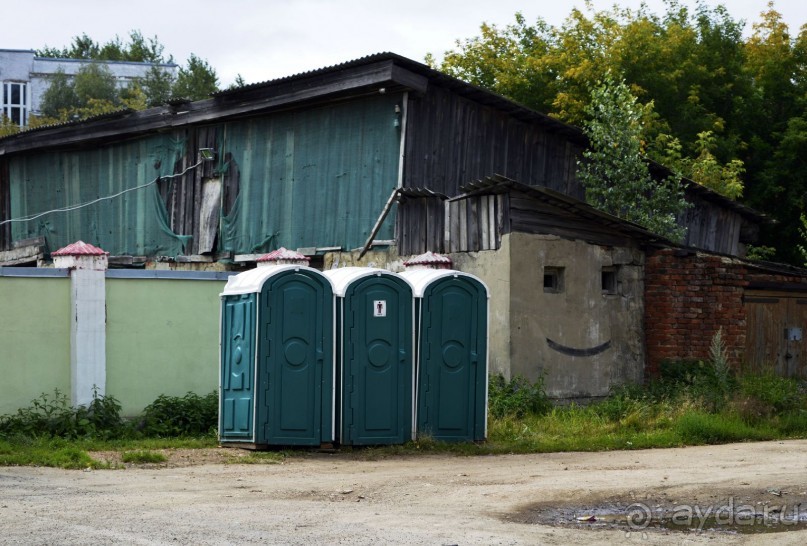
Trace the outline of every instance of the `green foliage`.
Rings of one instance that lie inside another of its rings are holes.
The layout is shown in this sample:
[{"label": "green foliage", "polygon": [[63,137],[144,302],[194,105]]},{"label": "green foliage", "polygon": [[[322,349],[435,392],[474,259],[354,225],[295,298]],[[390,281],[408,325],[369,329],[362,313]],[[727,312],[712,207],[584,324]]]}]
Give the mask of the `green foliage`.
[{"label": "green foliage", "polygon": [[59,69],[54,74],[49,77],[50,83],[47,90],[43,94],[40,109],[44,115],[50,118],[59,118],[68,111],[78,106],[78,100],[73,83],[63,70]]},{"label": "green foliage", "polygon": [[146,76],[140,79],[138,83],[146,97],[147,102],[149,106],[155,106],[166,103],[171,96],[174,79],[170,73],[161,69],[154,65],[149,71]]},{"label": "green foliage", "polygon": [[172,96],[192,100],[199,100],[209,98],[210,95],[218,90],[218,78],[215,71],[205,60],[201,59],[192,53],[185,67],[180,67],[176,83],[174,85],[172,91]]},{"label": "green foliage", "polygon": [[765,246],[748,245],[746,253],[746,259],[754,261],[768,261],[772,260],[776,252],[775,247]]},{"label": "green foliage", "polygon": [[801,255],[803,262],[804,267],[807,267],[807,214],[800,214],[800,221],[801,225],[798,229],[798,233],[801,239],[801,244],[797,245],[798,250]]},{"label": "green foliage", "polygon": [[509,382],[500,374],[491,376],[489,380],[489,415],[500,418],[506,416],[523,417],[527,415],[541,415],[546,413],[553,407],[545,392],[543,377],[533,384],[521,376],[516,376]]},{"label": "green foliage", "polygon": [[167,458],[162,454],[157,452],[146,450],[142,450],[138,451],[130,451],[122,453],[122,460],[124,463],[145,464],[162,463],[167,461]]},{"label": "green foliage", "polygon": [[87,452],[74,442],[61,439],[40,438],[34,439],[27,437],[16,436],[5,440],[0,436],[0,466],[19,466],[23,465],[53,467],[71,469],[100,468],[107,468],[108,465],[92,459]]},{"label": "green foliage", "polygon": [[653,158],[672,168],[679,170],[684,176],[706,187],[731,199],[737,199],[742,196],[744,185],[741,177],[745,172],[744,162],[738,159],[733,159],[723,165],[714,154],[717,144],[716,134],[711,130],[698,133],[695,147],[696,157],[682,157],[682,148],[678,139],[666,134],[659,134],[648,152]]},{"label": "green foliage", "polygon": [[15,436],[54,438],[81,438],[90,437],[113,438],[125,435],[126,427],[120,416],[121,406],[114,397],[95,394],[89,406],[72,407],[67,396],[56,389],[52,397],[43,393],[39,398],[33,400],[30,407],[19,409],[15,414],[0,416],[0,438]]},{"label": "green foliage", "polygon": [[765,426],[752,427],[744,422],[738,415],[708,413],[696,410],[692,410],[685,413],[676,420],[675,430],[687,444],[711,444],[735,442],[749,440],[768,440],[776,437],[776,433]]},{"label": "green foliage", "polygon": [[804,399],[799,389],[799,385],[796,379],[780,377],[772,371],[767,372],[746,374],[741,377],[739,383],[739,391],[747,396],[752,397],[771,408],[773,412],[786,412],[802,408],[804,404]]},{"label": "green foliage", "polygon": [[80,119],[114,111],[122,108],[123,98],[128,98],[126,93],[121,94],[117,87],[117,80],[105,64],[93,62],[82,67],[72,79],[63,72],[58,71],[50,77],[50,84],[47,90],[43,93],[41,110],[46,119],[39,123],[70,121],[74,119]]},{"label": "green foliage", "polygon": [[0,138],[14,134],[16,134],[21,130],[18,124],[11,121],[5,114],[0,115]]},{"label": "green foliage", "polygon": [[760,245],[776,248],[775,259],[803,266],[805,241],[798,232],[800,215],[807,213],[807,172],[802,159],[807,156],[807,123],[805,113],[807,90],[807,30],[802,29],[794,37],[772,3],[746,33],[743,20],[735,20],[724,5],[712,7],[699,3],[692,9],[676,1],[665,2],[664,13],[654,14],[644,4],[636,10],[615,7],[596,11],[590,3],[583,9],[572,9],[562,25],[554,26],[539,18],[533,25],[516,13],[514,24],[503,27],[483,24],[477,37],[457,41],[454,49],[445,53],[440,63],[431,55],[426,61],[444,72],[483,87],[562,120],[582,127],[590,118],[591,89],[608,74],[619,75],[640,103],[653,106],[653,115],[644,118],[644,153],[681,174],[731,198],[743,198],[746,203],[777,219],[779,224],[762,229]]},{"label": "green foliage", "polygon": [[101,44],[95,41],[85,33],[80,36],[74,37],[70,46],[59,48],[46,46],[42,49],[36,51],[37,56],[86,60],[124,61],[157,63],[172,62],[172,56],[166,61],[163,56],[164,47],[155,36],[151,38],[145,38],[139,30],[132,30],[129,34],[129,40],[126,44],[117,36],[108,42]]},{"label": "green foliage", "polygon": [[586,198],[589,203],[608,213],[643,226],[649,230],[677,242],[683,240],[686,230],[677,223],[677,218],[687,207],[679,177],[673,175],[663,180],[654,180],[643,156],[643,121],[652,105],[640,106],[624,81],[616,83],[610,75],[593,89],[591,103],[585,108],[592,118],[583,126],[590,142],[590,148],[583,153],[584,160],[578,163],[578,176],[586,189]]},{"label": "green foliage", "polygon": [[[58,48],[46,47],[36,53],[41,56],[78,59],[92,62],[85,65],[73,80],[62,72],[52,76],[50,86],[43,95],[41,108],[42,118],[33,120],[31,127],[86,118],[115,111],[123,107],[138,110],[166,103],[172,96],[195,100],[206,98],[218,89],[218,80],[215,70],[206,62],[192,53],[185,67],[181,67],[177,79],[159,64],[173,62],[173,56],[164,57],[164,47],[156,37],[146,39],[137,29],[129,33],[129,40],[124,42],[118,36],[106,43],[98,43],[85,34],[75,37],[69,47]],[[125,89],[118,89],[116,81],[104,61],[123,61],[153,63],[146,76],[136,80]]]},{"label": "green foliage", "polygon": [[139,428],[144,435],[151,436],[188,436],[208,434],[216,430],[218,415],[218,395],[215,391],[203,397],[190,392],[182,397],[161,395],[157,399],[144,409],[140,422]]},{"label": "green foliage", "polygon": [[97,100],[115,103],[119,100],[117,88],[117,82],[116,78],[107,65],[99,62],[93,62],[85,65],[79,70],[74,79],[73,86],[77,101],[76,107],[86,107],[92,99]]}]

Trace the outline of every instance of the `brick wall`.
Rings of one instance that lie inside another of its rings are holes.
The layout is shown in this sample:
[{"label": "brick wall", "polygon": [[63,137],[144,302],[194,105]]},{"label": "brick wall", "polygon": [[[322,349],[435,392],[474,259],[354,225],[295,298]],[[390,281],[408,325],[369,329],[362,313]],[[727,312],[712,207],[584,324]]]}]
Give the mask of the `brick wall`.
[{"label": "brick wall", "polygon": [[807,277],[770,272],[743,261],[727,257],[678,249],[665,249],[648,253],[645,268],[645,298],[646,376],[651,377],[658,373],[660,364],[666,360],[707,359],[712,336],[722,327],[724,341],[731,363],[736,366],[742,363],[746,338],[746,313],[742,296],[749,285],[761,283],[799,283],[807,285]]}]

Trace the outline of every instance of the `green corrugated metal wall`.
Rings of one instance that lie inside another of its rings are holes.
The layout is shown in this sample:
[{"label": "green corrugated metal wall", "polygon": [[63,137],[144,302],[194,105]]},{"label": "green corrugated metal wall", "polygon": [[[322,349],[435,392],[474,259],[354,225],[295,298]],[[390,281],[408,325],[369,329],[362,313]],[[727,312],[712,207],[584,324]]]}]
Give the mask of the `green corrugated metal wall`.
[{"label": "green corrugated metal wall", "polygon": [[[396,187],[400,149],[400,128],[395,125],[395,105],[401,105],[402,95],[389,94],[221,124],[217,149],[223,172],[238,172],[238,182],[225,178],[224,184],[239,188],[234,206],[222,217],[219,249],[248,254],[285,245],[289,248],[335,246],[352,249],[363,245],[390,192]],[[150,182],[158,176],[172,174],[177,161],[187,153],[186,165],[196,160],[196,150],[186,149],[185,131],[76,151],[34,153],[9,158],[11,217],[15,218],[90,201]],[[44,235],[50,252],[82,238],[115,255],[175,256],[183,253],[184,237],[171,231],[165,206],[156,184],[71,212],[49,214],[37,220],[12,224],[12,240]],[[389,218],[376,238],[392,239],[394,220]],[[189,177],[159,184],[192,183]]]},{"label": "green corrugated metal wall", "polygon": [[[47,152],[27,155],[12,159],[9,166],[11,201],[11,217],[16,218],[87,202],[145,184],[162,175],[171,174],[175,163],[184,152],[184,143],[165,135],[159,135],[111,146],[72,152]],[[182,253],[182,239],[171,232],[166,222],[166,209],[158,193],[157,184],[72,211],[51,213],[36,220],[12,223],[12,240],[44,236],[50,252],[81,239],[99,246],[114,255],[174,255]]]},{"label": "green corrugated metal wall", "polygon": [[[223,222],[224,249],[247,253],[284,246],[288,248],[334,246],[356,248],[364,243],[392,190],[396,187],[400,149],[400,129],[395,126],[395,106],[401,104],[402,96],[385,95],[313,109],[284,113],[226,125],[222,152],[236,162],[240,175],[240,192],[235,205]],[[394,222],[387,220],[377,239],[392,239]]]}]

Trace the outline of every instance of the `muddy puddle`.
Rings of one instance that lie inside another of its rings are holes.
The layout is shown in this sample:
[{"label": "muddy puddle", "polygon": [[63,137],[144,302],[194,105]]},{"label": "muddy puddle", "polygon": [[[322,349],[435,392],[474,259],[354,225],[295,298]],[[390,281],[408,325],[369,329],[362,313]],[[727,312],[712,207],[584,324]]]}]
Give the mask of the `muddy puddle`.
[{"label": "muddy puddle", "polygon": [[774,533],[807,529],[807,503],[795,502],[773,502],[765,501],[747,502],[728,498],[717,503],[703,504],[694,503],[661,504],[657,503],[613,500],[589,505],[565,506],[550,506],[545,502],[525,506],[514,514],[507,515],[507,520],[528,524],[536,524],[592,530],[619,529],[629,532],[659,531],[668,532],[673,531],[685,533],[722,533],[745,534]]}]

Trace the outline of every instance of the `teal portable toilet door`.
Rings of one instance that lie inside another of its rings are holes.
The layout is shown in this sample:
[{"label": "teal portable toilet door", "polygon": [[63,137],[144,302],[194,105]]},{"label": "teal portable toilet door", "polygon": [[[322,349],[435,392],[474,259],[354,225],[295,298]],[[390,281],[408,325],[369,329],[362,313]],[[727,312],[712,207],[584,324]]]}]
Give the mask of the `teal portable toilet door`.
[{"label": "teal portable toilet door", "polygon": [[265,393],[264,399],[263,438],[268,445],[319,445],[332,440],[333,340],[333,296],[329,281],[313,270],[290,270],[269,279],[261,292],[259,360],[261,373],[261,387]]},{"label": "teal portable toilet door", "polygon": [[411,286],[404,279],[389,273],[363,276],[349,285],[345,293],[343,303],[343,367],[341,443],[354,445],[402,444],[411,439],[412,426],[414,375],[413,300]]},{"label": "teal portable toilet door", "polygon": [[256,320],[255,315],[256,294],[225,295],[222,302],[221,369],[221,401],[219,430],[222,441],[237,441],[248,442],[253,440],[254,394],[254,360]]},{"label": "teal portable toilet door", "polygon": [[420,344],[418,394],[418,431],[443,441],[463,441],[484,440],[486,432],[487,388],[487,289],[482,283],[469,275],[453,275],[441,270],[434,279],[426,285],[420,305]]}]

